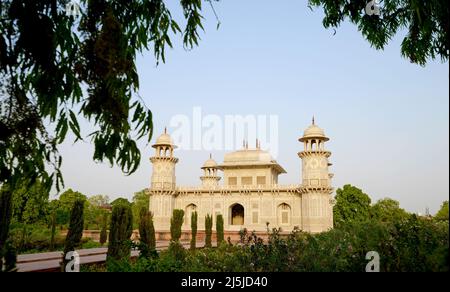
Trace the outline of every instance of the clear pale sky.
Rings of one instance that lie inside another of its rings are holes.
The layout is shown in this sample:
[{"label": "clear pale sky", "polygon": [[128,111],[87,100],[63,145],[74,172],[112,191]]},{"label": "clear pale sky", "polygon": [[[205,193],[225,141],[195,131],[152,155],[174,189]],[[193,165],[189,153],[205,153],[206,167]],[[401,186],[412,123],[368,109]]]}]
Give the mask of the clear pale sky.
[{"label": "clear pale sky", "polygon": [[[337,188],[349,183],[363,189],[375,201],[386,196],[395,199],[408,211],[424,213],[427,206],[434,215],[444,200],[449,200],[449,64],[431,60],[424,68],[413,64],[400,56],[400,47],[404,33],[397,35],[384,51],[375,51],[363,38],[355,26],[348,23],[341,26],[335,33],[322,27],[322,13],[319,8],[313,11],[307,8],[305,1],[252,1],[227,0],[214,4],[221,21],[221,27],[216,31],[216,20],[208,4],[204,2],[205,31],[201,36],[200,46],[189,51],[183,50],[179,36],[174,39],[175,48],[166,52],[166,63],[157,66],[151,51],[138,57],[137,64],[140,75],[140,94],[153,112],[155,129],[154,140],[177,113],[192,116],[193,107],[200,106],[204,115],[279,115],[279,154],[276,159],[289,172],[280,177],[280,184],[300,184],[301,162],[296,153],[304,147],[297,141],[315,114],[317,123],[331,139],[327,146],[332,153],[332,171],[335,175],[333,185]],[[64,157],[63,169],[66,186],[87,195],[106,194],[113,199],[119,197],[132,198],[133,193],[149,186],[152,167],[148,159],[154,152],[143,140],[140,144],[143,158],[139,170],[131,176],[124,176],[118,167],[111,168],[107,163],[97,164],[92,161],[93,147],[88,143],[72,144],[73,139],[69,139],[59,148]],[[180,161],[177,166],[177,184],[182,185],[199,185],[200,166],[208,157],[210,151],[183,151],[175,152]],[[175,10],[173,14],[176,19],[181,19],[177,1],[168,1]],[[223,160],[224,151],[214,151],[213,156],[219,163]],[[89,128],[85,125],[83,134],[88,134]]]}]

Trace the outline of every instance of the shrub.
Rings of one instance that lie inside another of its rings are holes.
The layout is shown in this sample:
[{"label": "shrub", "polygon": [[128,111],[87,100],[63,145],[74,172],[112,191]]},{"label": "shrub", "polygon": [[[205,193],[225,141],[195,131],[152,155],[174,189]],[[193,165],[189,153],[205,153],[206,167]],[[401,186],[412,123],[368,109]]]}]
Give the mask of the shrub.
[{"label": "shrub", "polygon": [[86,240],[82,240],[81,248],[83,249],[87,249],[96,248],[102,247],[102,244],[93,240],[90,238],[86,238]]},{"label": "shrub", "polygon": [[61,236],[60,234],[55,231],[55,235],[53,241],[53,247],[51,240],[52,234],[52,230],[46,226],[38,223],[34,224],[27,224],[25,229],[23,223],[13,223],[9,234],[9,238],[12,244],[16,250],[20,253],[25,253],[40,252],[56,250],[63,250],[65,243],[65,236]]},{"label": "shrub", "polygon": [[63,256],[62,269],[64,271],[66,270],[66,266],[69,261],[66,257],[68,252],[74,251],[76,247],[80,244],[83,232],[84,221],[83,217],[84,205],[85,201],[80,199],[76,199],[74,203],[71,212],[69,228],[66,238]]},{"label": "shrub", "polygon": [[56,228],[56,212],[53,212],[51,215],[51,233],[50,246],[50,250],[54,250],[55,246],[55,242]]},{"label": "shrub", "polygon": [[222,215],[220,214],[218,214],[216,219],[216,223],[217,241],[217,246],[219,246],[223,241],[224,243],[224,220]]},{"label": "shrub", "polygon": [[154,226],[153,217],[153,215],[150,211],[149,216],[150,214],[149,223],[149,246],[150,250],[156,250],[156,234]]},{"label": "shrub", "polygon": [[183,223],[184,211],[175,209],[174,211],[173,209],[173,215],[171,219],[171,224],[170,228],[171,234],[171,240],[175,242],[178,242],[181,236],[181,228]]},{"label": "shrub", "polygon": [[205,247],[208,248],[212,247],[212,242],[211,244],[212,238],[212,227],[213,223],[212,216],[211,217],[208,213],[207,216],[205,218]]},{"label": "shrub", "polygon": [[191,236],[190,247],[192,250],[196,249],[196,243],[197,229],[198,213],[196,212],[192,212],[191,217]]},{"label": "shrub", "polygon": [[156,246],[155,232],[153,223],[152,214],[146,208],[142,208],[139,215],[139,230],[140,238],[139,247],[142,257],[148,257],[155,252]]},{"label": "shrub", "polygon": [[110,228],[108,249],[107,256],[107,261],[127,259],[130,255],[130,251],[131,243],[130,239],[132,232],[132,226],[133,222],[132,213],[131,207],[129,203],[115,200],[118,201],[113,206],[111,218]]},{"label": "shrub", "polygon": [[101,245],[105,244],[107,240],[108,235],[107,231],[108,215],[106,212],[103,216],[102,228],[101,229],[100,235],[100,239],[99,241]]}]

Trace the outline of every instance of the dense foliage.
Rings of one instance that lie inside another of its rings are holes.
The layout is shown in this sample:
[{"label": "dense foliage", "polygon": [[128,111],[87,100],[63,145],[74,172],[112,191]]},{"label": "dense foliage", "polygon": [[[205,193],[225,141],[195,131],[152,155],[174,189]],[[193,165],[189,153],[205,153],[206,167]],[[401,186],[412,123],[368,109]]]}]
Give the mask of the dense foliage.
[{"label": "dense foliage", "polygon": [[107,242],[108,232],[107,230],[108,226],[108,215],[105,213],[103,217],[103,221],[101,230],[100,234],[100,238],[99,241],[101,245],[103,245]]},{"label": "dense foliage", "polygon": [[435,220],[442,221],[448,221],[449,219],[449,201],[444,201],[440,209],[436,214],[434,218]]},{"label": "dense foliage", "polygon": [[384,222],[396,222],[408,218],[409,214],[405,210],[401,208],[399,202],[389,198],[384,198],[386,199],[381,199],[374,204],[370,209],[370,214],[371,218]]},{"label": "dense foliage", "polygon": [[339,226],[341,224],[352,222],[360,222],[368,220],[370,217],[370,207],[371,201],[370,197],[366,194],[360,189],[350,185],[345,185],[342,189],[340,188],[336,190],[336,198],[335,196],[336,203],[333,210],[334,216],[334,222],[335,226]]},{"label": "dense foliage", "polygon": [[[156,257],[139,258],[136,262],[124,261],[116,262],[114,266],[108,266],[107,271],[192,272],[335,272],[341,271],[350,272],[365,272],[370,261],[366,255],[375,252],[379,255],[381,272],[426,271],[449,271],[449,221],[439,217],[421,216],[408,213],[400,207],[397,201],[387,198],[370,205],[370,199],[361,189],[348,185],[337,191],[335,212],[341,219],[335,229],[318,234],[311,234],[296,230],[287,236],[278,229],[268,230],[268,240],[264,240],[244,229],[240,231],[241,241],[237,244],[222,241],[217,248],[206,247],[202,249],[185,250],[179,243],[171,244],[167,250],[162,252]],[[212,226],[212,217],[208,215],[205,219],[207,242]],[[448,203],[444,202],[439,214],[444,214]],[[105,270],[105,265],[87,269],[88,270]],[[217,228],[220,232],[220,222]]]},{"label": "dense foliage", "polygon": [[[378,1],[360,0],[309,0],[309,6],[314,7],[323,7],[324,13],[323,25],[327,28],[338,28],[344,21],[348,20],[353,23],[372,46],[377,49],[384,49],[389,42],[396,34],[404,30],[408,31],[401,44],[401,54],[415,64],[425,65],[429,59],[439,58],[443,61],[448,61],[449,55],[449,8],[447,0],[408,1],[398,0],[382,0]],[[379,6],[379,13],[373,13],[375,5]],[[366,8],[371,10],[368,14]]]},{"label": "dense foliage", "polygon": [[224,240],[224,220],[222,215],[220,213],[216,218],[216,224],[217,242],[217,246],[219,246]]},{"label": "dense foliage", "polygon": [[197,228],[198,220],[198,214],[195,210],[191,215],[191,236],[190,247],[192,250],[197,248],[196,247]]},{"label": "dense foliage", "polygon": [[207,214],[205,218],[205,247],[208,248],[212,247],[212,233],[213,219],[211,215]]},{"label": "dense foliage", "polygon": [[75,251],[75,248],[79,246],[83,233],[84,221],[83,217],[84,205],[84,200],[78,198],[74,203],[71,211],[69,229],[66,237],[64,250],[63,254],[62,271],[66,271],[66,266],[69,260],[66,256],[69,252]]},{"label": "dense foliage", "polygon": [[152,215],[150,211],[146,208],[142,208],[140,213],[139,220],[139,248],[142,256],[147,257],[155,252],[156,248],[156,243],[155,232]]},{"label": "dense foliage", "polygon": [[4,185],[0,190],[0,271],[3,270],[3,259],[7,252],[7,244],[9,229],[9,224],[10,226],[12,207],[11,209],[12,201],[11,203],[12,197],[12,193],[8,185]]},{"label": "dense foliage", "polygon": [[133,263],[129,261],[123,261],[114,266],[113,271],[162,272],[174,271],[193,272],[336,272],[340,271],[351,272],[364,272],[369,261],[365,258],[368,252],[375,251],[380,255],[380,272],[427,271],[449,271],[449,227],[448,222],[438,222],[413,216],[399,222],[389,223],[374,221],[365,223],[355,222],[320,234],[312,235],[297,230],[287,236],[281,236],[278,229],[271,231],[267,242],[250,233],[245,233],[241,242],[235,245],[223,243],[217,248],[177,251],[178,258],[176,260],[172,250],[163,251],[158,258],[140,259]]},{"label": "dense foliage", "polygon": [[113,205],[110,227],[109,240],[107,256],[107,261],[112,261],[126,259],[130,257],[130,251],[131,243],[130,239],[132,232],[133,217],[130,204],[126,202],[119,202]]},{"label": "dense foliage", "polygon": [[135,230],[136,229],[137,229],[139,225],[140,221],[140,213],[143,208],[148,210],[149,206],[149,194],[145,191],[147,190],[142,190],[134,193],[132,200],[132,209],[134,221],[133,225]]},{"label": "dense foliage", "polygon": [[[186,24],[183,32],[162,0],[99,0],[95,1],[79,0],[77,6],[78,16],[66,12],[67,0],[41,1],[3,0],[0,6],[0,185],[9,185],[11,191],[4,193],[5,201],[11,201],[12,191],[19,187],[23,178],[33,182],[38,179],[48,194],[53,185],[59,191],[63,184],[61,169],[63,159],[57,147],[72,133],[76,141],[88,139],[94,144],[93,160],[117,164],[127,174],[133,173],[139,166],[141,155],[135,140],[145,138],[150,141],[153,131],[152,114],[138,94],[139,82],[135,61],[136,54],[152,48],[156,59],[164,61],[166,46],[172,47],[171,37],[181,32],[183,45],[189,49],[198,44],[199,37],[198,30],[202,29],[201,0],[182,0],[180,4]],[[0,218],[0,250],[5,241],[9,226],[12,203],[1,205],[5,210]],[[93,131],[83,134],[79,120],[85,120]]]},{"label": "dense foliage", "polygon": [[175,209],[174,211],[173,209],[173,214],[171,220],[170,228],[171,236],[171,240],[174,242],[179,242],[179,240],[181,236],[181,230],[183,222],[184,215],[184,211],[182,210]]}]

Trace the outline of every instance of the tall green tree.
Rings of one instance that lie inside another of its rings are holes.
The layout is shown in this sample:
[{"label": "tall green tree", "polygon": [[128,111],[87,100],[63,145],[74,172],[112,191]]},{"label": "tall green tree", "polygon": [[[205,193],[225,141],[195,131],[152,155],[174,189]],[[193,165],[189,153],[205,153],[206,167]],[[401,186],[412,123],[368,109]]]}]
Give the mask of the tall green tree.
[{"label": "tall green tree", "polygon": [[148,245],[151,252],[156,251],[156,231],[154,225],[153,216],[152,212],[149,212],[149,234]]},{"label": "tall green tree", "polygon": [[23,180],[23,182],[19,186],[14,189],[13,194],[13,220],[17,222],[29,224],[35,223],[39,221],[43,221],[43,218],[46,218],[49,210],[48,209],[49,205],[48,204],[49,193],[47,191],[38,180],[31,184],[27,180]]},{"label": "tall green tree", "polygon": [[[444,61],[448,61],[449,55],[449,9],[447,0],[406,1],[400,0],[383,0],[379,1],[363,0],[309,0],[310,7],[322,7],[324,11],[323,25],[327,28],[338,28],[343,22],[347,20],[356,25],[358,29],[371,46],[377,49],[384,49],[392,38],[400,32],[407,31],[401,45],[401,54],[415,64],[425,65],[429,59],[439,58]],[[375,9],[377,5],[379,9],[379,14]]]},{"label": "tall green tree", "polygon": [[[136,144],[137,139],[145,138],[150,141],[153,131],[152,114],[138,94],[139,80],[135,63],[137,54],[151,48],[157,61],[165,61],[165,49],[172,46],[171,36],[181,33],[184,46],[190,49],[199,43],[198,29],[202,29],[201,0],[184,0],[179,2],[182,10],[182,18],[186,26],[182,29],[177,23],[163,0],[98,0],[94,1],[80,0],[78,16],[66,12],[67,1],[35,1],[5,0],[0,2],[0,110],[0,185],[8,184],[14,190],[22,178],[41,181],[48,193],[54,185],[59,192],[64,183],[61,168],[63,160],[57,147],[72,133],[77,141],[87,138],[94,143],[93,160],[117,164],[127,175],[135,172],[141,160],[141,154]],[[79,124],[80,119],[86,120],[94,129],[89,133],[82,133]],[[0,224],[8,232],[10,219],[2,217]],[[2,214],[11,214],[9,209]]]},{"label": "tall green tree", "polygon": [[216,219],[216,223],[217,241],[217,246],[220,246],[221,243],[224,242],[224,220],[222,214],[218,214]]},{"label": "tall green tree", "polygon": [[336,203],[333,209],[335,227],[339,227],[339,225],[354,222],[359,222],[369,220],[370,216],[371,201],[370,197],[366,194],[360,189],[348,184],[343,187],[336,190],[336,198],[335,196]]},{"label": "tall green tree", "polygon": [[59,225],[62,229],[63,225],[64,225],[69,223],[70,217],[70,210],[65,207],[62,207],[61,202],[58,200],[53,200],[49,202],[49,210],[50,216],[49,220],[51,223],[52,219],[52,215],[55,214],[56,220],[56,225],[58,226]]},{"label": "tall green tree", "polygon": [[73,206],[76,201],[80,200],[86,203],[87,201],[87,197],[83,194],[77,191],[71,190],[73,189],[68,189],[59,196],[59,208],[66,210],[69,210],[69,214],[71,209],[72,211]]},{"label": "tall green tree", "polygon": [[171,240],[174,242],[179,242],[181,235],[181,230],[183,222],[184,215],[184,211],[182,210],[175,209],[174,211],[173,209],[173,215],[172,215],[170,228],[171,234]]},{"label": "tall green tree", "polygon": [[442,205],[441,206],[440,210],[438,211],[434,217],[435,220],[442,221],[449,221],[449,201],[444,201]]},{"label": "tall green tree", "polygon": [[155,232],[153,224],[152,213],[146,208],[141,208],[139,219],[139,228],[140,242],[139,247],[140,245],[141,256],[147,257],[154,253],[156,246]]},{"label": "tall green tree", "polygon": [[401,220],[407,219],[409,215],[404,209],[400,208],[400,205],[398,201],[388,198],[383,198],[385,199],[380,199],[377,203],[372,206],[370,212],[373,219],[383,222],[397,222]]},{"label": "tall green tree", "polygon": [[62,271],[66,271],[66,267],[68,263],[71,259],[67,258],[68,253],[75,251],[75,248],[80,244],[83,233],[84,222],[84,218],[83,213],[85,200],[78,199],[74,202],[70,218],[70,222],[68,232],[66,238],[64,250],[63,254]]},{"label": "tall green tree", "polygon": [[149,195],[146,191],[145,189],[135,193],[132,200],[132,204],[133,218],[135,218],[134,226],[138,226],[139,224],[140,213],[143,208],[148,210],[149,208]]},{"label": "tall green tree", "polygon": [[212,233],[213,219],[211,215],[207,214],[205,218],[205,247],[208,248],[212,247]]},{"label": "tall green tree", "polygon": [[115,199],[115,200],[111,202],[111,206],[120,205],[122,204],[127,205],[131,207],[131,204],[127,199],[123,198],[119,198]]},{"label": "tall green tree", "polygon": [[119,201],[115,204],[113,204],[110,227],[108,250],[107,255],[107,261],[113,260],[117,260],[128,259],[130,256],[131,241],[130,238],[132,234],[132,225],[133,221],[131,207],[129,203],[123,201]]},{"label": "tall green tree", "polygon": [[109,205],[109,197],[104,195],[95,195],[87,198],[87,202],[85,214],[85,225],[86,229],[92,228],[97,230],[102,228],[103,223],[104,215],[107,209],[106,209]]},{"label": "tall green tree", "polygon": [[108,222],[108,214],[105,212],[103,215],[103,219],[102,226],[100,234],[100,239],[99,241],[101,245],[104,245],[107,241],[108,234],[107,230]]},{"label": "tall green tree", "polygon": [[49,249],[52,250],[54,250],[55,244],[56,228],[57,222],[57,216],[56,211],[52,211],[50,217],[51,235],[50,241],[50,245]]},{"label": "tall green tree", "polygon": [[191,213],[191,237],[190,246],[191,250],[197,249],[196,248],[196,243],[197,231],[198,217],[198,213],[195,211]]}]

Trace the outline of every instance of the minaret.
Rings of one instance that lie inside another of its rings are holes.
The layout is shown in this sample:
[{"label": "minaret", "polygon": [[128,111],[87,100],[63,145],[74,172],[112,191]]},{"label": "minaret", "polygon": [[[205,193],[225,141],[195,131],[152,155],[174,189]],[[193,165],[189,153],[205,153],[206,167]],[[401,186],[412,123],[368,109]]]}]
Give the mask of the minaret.
[{"label": "minaret", "polygon": [[174,157],[174,150],[176,147],[173,143],[171,138],[165,129],[164,133],[160,136],[152,147],[155,148],[155,155],[149,159],[153,165],[153,170],[151,178],[151,186],[149,190],[150,196],[150,210],[153,214],[155,229],[158,231],[170,230],[170,220],[174,206],[174,196],[176,193],[176,183],[175,168],[178,158]]},{"label": "minaret", "polygon": [[329,166],[331,166],[328,159],[332,154],[325,149],[325,142],[330,140],[325,135],[324,131],[316,125],[313,117],[311,126],[306,129],[303,136],[298,140],[304,144],[304,150],[298,153],[299,156],[302,160],[302,215],[302,230],[315,233],[326,231],[333,227],[332,197],[331,195],[333,190],[331,183],[332,174],[329,173]]},{"label": "minaret", "polygon": [[215,188],[222,177],[218,176],[218,172],[219,168],[215,160],[212,159],[212,155],[210,153],[210,158],[206,161],[201,169],[202,169],[204,173],[203,174],[200,178],[202,182],[202,187],[206,189],[213,188]]},{"label": "minaret", "polygon": [[152,147],[155,148],[155,156],[151,157],[150,160],[153,165],[153,171],[151,181],[151,189],[161,189],[168,190],[175,189],[176,185],[175,166],[178,161],[178,158],[175,158],[173,153],[176,146],[172,142],[171,138],[169,134],[167,134],[167,129],[165,129],[164,133],[158,138],[156,142]]}]

